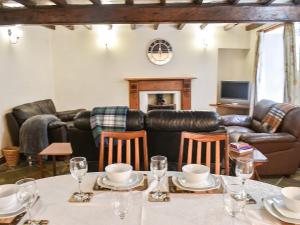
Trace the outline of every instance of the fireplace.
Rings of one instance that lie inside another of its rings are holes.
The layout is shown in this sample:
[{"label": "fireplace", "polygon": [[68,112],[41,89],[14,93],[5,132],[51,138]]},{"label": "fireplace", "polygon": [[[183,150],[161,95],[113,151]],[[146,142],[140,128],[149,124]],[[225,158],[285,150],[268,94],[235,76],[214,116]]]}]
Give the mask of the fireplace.
[{"label": "fireplace", "polygon": [[129,104],[131,109],[139,109],[145,112],[149,110],[155,109],[159,109],[180,110],[180,109],[187,110],[191,110],[191,81],[196,78],[192,77],[171,77],[167,78],[126,78],[127,81],[129,81]]}]

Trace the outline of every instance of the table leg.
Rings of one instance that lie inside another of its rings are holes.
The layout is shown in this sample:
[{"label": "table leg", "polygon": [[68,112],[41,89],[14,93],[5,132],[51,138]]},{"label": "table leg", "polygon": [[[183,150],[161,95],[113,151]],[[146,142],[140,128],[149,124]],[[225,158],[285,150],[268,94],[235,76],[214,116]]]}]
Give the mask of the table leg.
[{"label": "table leg", "polygon": [[43,167],[43,160],[41,155],[38,155],[39,164],[40,168],[40,172],[41,178],[44,178]]},{"label": "table leg", "polygon": [[52,157],[53,161],[53,176],[56,176],[56,156],[53,155]]}]

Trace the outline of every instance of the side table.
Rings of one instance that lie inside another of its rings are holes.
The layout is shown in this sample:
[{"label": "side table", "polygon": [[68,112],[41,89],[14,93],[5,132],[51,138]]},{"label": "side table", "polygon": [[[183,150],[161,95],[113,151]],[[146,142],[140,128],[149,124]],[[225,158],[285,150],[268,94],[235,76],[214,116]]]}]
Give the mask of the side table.
[{"label": "side table", "polygon": [[44,177],[43,168],[43,156],[52,156],[53,166],[53,176],[56,176],[56,156],[61,156],[70,157],[72,154],[72,148],[70,143],[53,143],[40,152],[38,156],[39,160],[41,176],[42,178]]}]

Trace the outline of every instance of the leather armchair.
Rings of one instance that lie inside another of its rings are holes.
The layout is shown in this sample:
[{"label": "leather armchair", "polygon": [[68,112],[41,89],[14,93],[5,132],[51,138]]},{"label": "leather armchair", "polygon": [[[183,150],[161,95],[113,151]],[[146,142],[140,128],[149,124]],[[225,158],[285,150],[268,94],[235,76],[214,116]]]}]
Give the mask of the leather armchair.
[{"label": "leather armchair", "polygon": [[229,134],[231,142],[242,141],[249,143],[261,151],[268,158],[269,162],[262,166],[258,167],[259,174],[264,175],[290,175],[295,173],[300,164],[300,108],[295,108],[286,115],[280,127],[276,133],[267,133],[263,126],[261,121],[275,103],[275,102],[268,100],[262,100],[256,104],[252,117],[247,116],[235,115],[223,116],[221,119],[221,124],[225,126],[227,131]]},{"label": "leather armchair", "polygon": [[20,128],[25,121],[29,118],[36,115],[47,114],[57,115],[56,116],[61,119],[61,121],[50,123],[48,127],[48,133],[49,143],[56,142],[68,142],[68,127],[73,125],[74,116],[79,112],[83,110],[83,109],[72,110],[68,111],[61,112],[57,112],[54,103],[50,98],[45,100],[37,101],[36,102],[28,103],[18,106],[14,107],[11,112],[7,113],[6,116],[8,127],[13,146],[19,146],[19,132]]}]

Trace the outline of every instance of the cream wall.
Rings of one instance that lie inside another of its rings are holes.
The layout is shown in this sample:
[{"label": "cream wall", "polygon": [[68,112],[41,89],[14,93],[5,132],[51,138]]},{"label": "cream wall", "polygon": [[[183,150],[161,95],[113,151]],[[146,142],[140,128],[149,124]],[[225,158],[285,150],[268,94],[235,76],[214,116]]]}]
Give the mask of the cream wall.
[{"label": "cream wall", "polygon": [[53,68],[51,51],[51,45],[52,33],[48,29],[37,27],[23,27],[23,37],[17,44],[13,45],[9,43],[6,28],[0,28],[0,97],[1,95],[0,108],[1,117],[0,124],[0,148],[10,145],[10,141],[6,125],[6,121],[4,117],[5,113],[15,106],[32,101],[47,98],[54,98],[54,89]]},{"label": "cream wall", "polygon": [[[204,33],[207,37],[208,47],[204,49],[200,47],[201,37],[199,25],[187,25],[183,30],[179,31],[174,27],[170,25],[161,25],[156,32],[152,27],[142,26],[135,30],[131,30],[128,25],[120,25],[114,27],[117,42],[116,45],[108,49],[97,46],[98,33],[94,31],[89,31],[83,28],[79,28],[71,32],[63,28],[53,32],[53,53],[55,84],[56,104],[60,110],[80,107],[84,107],[89,109],[95,106],[114,105],[128,105],[128,85],[124,78],[127,77],[150,77],[155,76],[159,77],[170,76],[194,76],[198,78],[192,82],[192,108],[196,110],[206,110],[211,109],[208,104],[216,102],[217,96],[218,54],[218,48],[248,49],[250,44],[249,33],[244,31],[244,27],[237,27],[229,31],[223,31],[222,27],[216,27],[211,25],[206,28]],[[168,40],[174,48],[174,56],[171,62],[164,66],[156,66],[149,62],[146,56],[146,50],[150,41],[157,38],[162,38]]]}]

